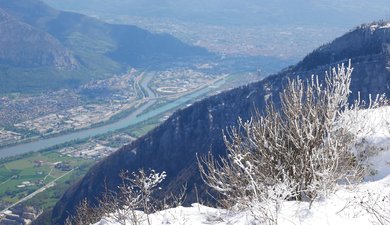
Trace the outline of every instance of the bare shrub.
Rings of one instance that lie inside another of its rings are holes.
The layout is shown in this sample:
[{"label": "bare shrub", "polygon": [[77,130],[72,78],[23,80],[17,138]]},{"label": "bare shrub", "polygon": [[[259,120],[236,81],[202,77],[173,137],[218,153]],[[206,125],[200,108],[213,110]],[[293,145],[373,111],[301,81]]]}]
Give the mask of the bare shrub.
[{"label": "bare shrub", "polygon": [[[103,196],[99,201],[98,207],[101,212],[101,217],[105,216],[109,217],[116,222],[122,225],[126,225],[130,220],[130,224],[135,225],[141,224],[144,219],[141,214],[136,211],[141,207],[141,196],[135,191],[133,187],[127,185],[122,178],[122,184],[118,188],[120,192],[113,192],[106,189],[106,190]],[[123,177],[121,172],[120,176]]]},{"label": "bare shrub", "polygon": [[187,184],[186,184],[184,185],[183,185],[179,192],[176,194],[174,194],[172,193],[166,196],[160,201],[159,200],[158,210],[160,210],[178,207],[183,205],[183,203],[185,200],[187,196],[186,194],[187,188]]},{"label": "bare shrub", "polygon": [[147,172],[141,169],[136,173],[130,173],[127,171],[122,171],[119,175],[123,181],[118,187],[118,191],[111,191],[106,188],[102,198],[98,200],[98,203],[96,207],[92,207],[86,199],[80,202],[75,215],[67,218],[66,225],[73,225],[90,224],[96,222],[104,217],[106,221],[116,222],[122,225],[131,224],[131,225],[150,224],[149,214],[157,212],[157,211],[174,207],[181,206],[186,196],[187,185],[183,186],[180,192],[176,195],[172,193],[161,200],[153,198],[153,193],[159,189],[159,185],[166,177],[166,172],[158,173],[152,169]]},{"label": "bare shrub", "polygon": [[[249,121],[243,122],[240,118],[238,127],[233,127],[224,134],[224,140],[228,154],[227,158],[221,158],[215,159],[211,154],[198,158],[198,163],[203,180],[212,188],[221,194],[223,204],[228,207],[240,205],[246,206],[250,202],[256,201],[263,202],[270,198],[291,199],[311,201],[321,195],[325,195],[334,188],[338,182],[350,182],[361,179],[362,170],[350,148],[353,136],[341,126],[337,126],[337,121],[342,113],[348,109],[348,100],[352,69],[350,63],[346,68],[343,64],[325,75],[325,85],[321,84],[317,76],[312,76],[310,80],[304,81],[299,78],[289,81],[287,87],[280,95],[281,109],[277,110],[275,105],[271,102],[267,105],[264,116],[258,113]],[[269,190],[274,190],[280,186],[284,186],[284,192],[277,195],[270,195]]]},{"label": "bare shrub", "polygon": [[81,225],[92,224],[96,222],[100,217],[100,210],[96,208],[91,207],[87,200],[88,199],[83,199],[78,205],[76,208],[76,214],[73,216],[68,217],[65,222],[65,225]]},{"label": "bare shrub", "polygon": [[[158,201],[152,198],[152,195],[160,183],[166,178],[166,172],[158,173],[153,170],[146,172],[141,168],[137,173],[131,173],[131,175],[126,171],[122,171],[119,176],[121,177],[122,182],[117,192],[106,190],[101,199],[99,199],[97,207],[91,207],[86,199],[80,202],[80,203],[76,210],[76,215],[67,218],[66,225],[82,225],[94,223],[103,217],[116,222],[123,225],[130,224],[134,225],[141,224],[145,221],[150,225],[149,214],[155,212],[157,209]],[[144,210],[143,214],[140,210]]]},{"label": "bare shrub", "polygon": [[[136,173],[132,173],[132,177],[129,177],[127,173],[122,173],[121,176],[125,183],[120,187],[121,193],[126,193],[123,195],[127,196],[131,196],[126,194],[127,193],[136,193],[140,200],[141,206],[144,211],[146,215],[148,224],[150,224],[149,214],[156,211],[157,207],[156,201],[152,201],[152,195],[160,183],[164,180],[166,176],[166,172],[158,173],[151,169],[148,174],[142,169]],[[134,198],[131,197],[123,203],[126,204],[129,200],[131,204],[131,202]]]}]

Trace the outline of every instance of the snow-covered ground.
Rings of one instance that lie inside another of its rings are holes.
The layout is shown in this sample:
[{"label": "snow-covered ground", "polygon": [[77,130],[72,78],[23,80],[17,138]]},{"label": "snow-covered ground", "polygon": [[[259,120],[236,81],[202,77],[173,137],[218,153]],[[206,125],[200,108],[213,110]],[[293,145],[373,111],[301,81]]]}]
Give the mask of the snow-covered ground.
[{"label": "snow-covered ground", "polygon": [[[360,184],[346,186],[340,185],[336,192],[323,199],[319,199],[311,204],[307,202],[287,201],[281,202],[276,214],[275,206],[271,203],[264,205],[259,204],[245,211],[230,211],[222,209],[217,209],[195,204],[190,207],[178,207],[157,212],[149,216],[150,224],[198,225],[203,224],[228,225],[233,224],[244,225],[248,224],[311,225],[347,225],[390,224],[390,105],[376,109],[363,110],[345,115],[343,122],[347,128],[358,137],[356,151],[369,150],[365,153],[369,155],[367,162],[371,168],[372,174],[367,176],[364,182]],[[115,225],[120,224],[111,218],[105,218],[94,225]],[[274,222],[264,223],[259,222],[265,213],[271,218],[275,218]],[[146,215],[141,212],[137,212],[142,224],[148,224]],[[127,224],[132,224],[130,218]]]},{"label": "snow-covered ground", "polygon": [[390,28],[390,23],[386,23],[381,25],[375,24],[371,25],[370,27],[371,31],[375,31],[377,29],[385,29]]}]

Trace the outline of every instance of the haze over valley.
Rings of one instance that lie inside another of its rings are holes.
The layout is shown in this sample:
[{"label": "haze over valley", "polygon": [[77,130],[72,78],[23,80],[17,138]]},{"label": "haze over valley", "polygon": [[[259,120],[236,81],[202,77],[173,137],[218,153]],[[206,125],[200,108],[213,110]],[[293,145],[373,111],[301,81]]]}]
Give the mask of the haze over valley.
[{"label": "haze over valley", "polygon": [[389,3],[385,0],[366,1],[362,0],[355,1],[349,0],[336,1],[323,0],[319,1],[289,0],[268,1],[264,0],[253,0],[246,1],[232,0],[227,2],[222,0],[205,1],[178,1],[174,0],[152,1],[144,0],[136,1],[132,0],[101,2],[95,0],[79,1],[69,0],[65,1],[57,0],[46,0],[46,2],[61,9],[79,12],[113,23],[119,23],[134,24],[152,31],[170,33],[188,43],[204,47],[214,52],[229,55],[258,56],[267,56],[287,60],[292,64],[298,61],[307,54],[319,46],[328,42],[363,23],[389,18]]}]

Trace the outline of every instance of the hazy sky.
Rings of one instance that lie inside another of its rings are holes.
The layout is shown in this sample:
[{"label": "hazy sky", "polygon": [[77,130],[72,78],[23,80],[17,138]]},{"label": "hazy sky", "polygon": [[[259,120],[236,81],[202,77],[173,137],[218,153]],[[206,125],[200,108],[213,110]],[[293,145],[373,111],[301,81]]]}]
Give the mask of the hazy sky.
[{"label": "hazy sky", "polygon": [[109,0],[105,1],[99,0],[44,0],[55,8],[80,12],[88,15],[95,16],[110,22],[133,24],[152,31],[169,33],[188,43],[198,45],[212,51],[227,54],[244,54],[279,57],[278,58],[298,60],[316,48],[330,41],[363,23],[368,23],[382,19],[390,20],[390,0],[190,0]]},{"label": "hazy sky", "polygon": [[136,16],[155,17],[163,17],[195,22],[223,24],[241,24],[245,25],[274,24],[310,24],[315,25],[328,24],[332,24],[344,26],[351,26],[380,19],[386,19],[390,18],[390,4],[389,0],[294,0],[195,0],[191,1],[185,0],[111,0],[107,1],[95,0],[44,0],[55,6],[65,9],[78,10],[88,10],[103,13],[127,14]]}]

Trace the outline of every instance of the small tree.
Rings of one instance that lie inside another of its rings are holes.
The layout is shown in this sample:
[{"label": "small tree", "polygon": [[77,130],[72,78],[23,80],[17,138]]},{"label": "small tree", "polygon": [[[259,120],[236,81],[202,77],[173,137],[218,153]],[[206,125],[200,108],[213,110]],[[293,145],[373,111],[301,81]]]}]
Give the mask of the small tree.
[{"label": "small tree", "polygon": [[348,107],[348,101],[352,69],[350,63],[346,68],[343,64],[336,69],[331,70],[331,74],[326,73],[324,85],[320,83],[318,76],[312,76],[310,80],[304,81],[299,78],[289,81],[287,86],[280,95],[281,104],[280,111],[271,101],[267,106],[264,115],[257,114],[249,121],[243,122],[240,118],[238,128],[232,127],[224,136],[224,141],[227,148],[228,156],[217,160],[211,155],[198,158],[198,163],[203,180],[212,188],[222,195],[223,202],[229,206],[255,201],[263,201],[270,198],[275,189],[283,186],[284,193],[278,193],[276,197],[288,199],[311,200],[333,189],[336,183],[340,181],[349,181],[360,178],[361,170],[354,155],[350,151],[352,136],[342,127],[337,125],[338,118]]}]

